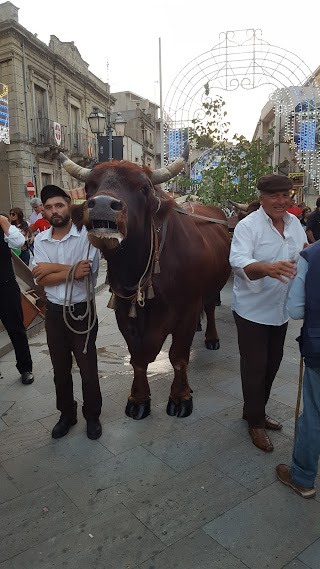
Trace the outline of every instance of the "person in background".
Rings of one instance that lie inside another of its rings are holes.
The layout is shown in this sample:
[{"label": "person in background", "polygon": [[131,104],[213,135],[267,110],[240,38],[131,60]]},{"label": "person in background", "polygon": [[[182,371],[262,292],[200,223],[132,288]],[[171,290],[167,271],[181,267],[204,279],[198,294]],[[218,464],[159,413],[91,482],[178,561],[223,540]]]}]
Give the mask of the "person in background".
[{"label": "person in background", "polygon": [[306,232],[307,221],[308,217],[311,212],[311,208],[310,208],[307,206],[305,206],[302,210],[302,215],[300,221],[300,222]]},{"label": "person in background", "polygon": [[314,243],[320,239],[320,196],[316,201],[316,209],[312,212],[310,214],[307,221],[306,232],[309,243]]},{"label": "person in background", "polygon": [[42,217],[38,219],[37,220],[31,227],[35,235],[36,234],[40,233],[43,231],[50,228],[52,226],[51,225],[48,220],[43,217]]},{"label": "person in background", "polygon": [[303,413],[298,419],[291,465],[279,464],[276,468],[277,477],[284,484],[290,487],[303,498],[313,498],[316,493],[314,486],[317,474],[320,451],[320,319],[320,240],[300,252],[297,268],[297,273],[289,293],[288,304],[288,310],[292,319],[304,319],[299,340],[301,354],[304,359],[305,367],[303,379]]},{"label": "person in background", "polygon": [[14,274],[10,248],[21,248],[25,241],[24,237],[17,227],[11,225],[6,215],[0,214],[0,319],[8,333],[14,349],[16,358],[16,366],[21,376],[22,383],[26,385],[33,383],[34,377],[32,372],[33,366],[26,331],[23,322],[23,316],[21,302],[21,293]]},{"label": "person in background", "polygon": [[24,215],[22,209],[18,207],[11,209],[10,214],[11,224],[16,226],[20,231],[26,240],[21,248],[20,258],[28,267],[30,260],[30,252],[29,248],[32,246],[34,238],[32,229],[31,227],[24,218]]},{"label": "person in background", "polygon": [[288,213],[290,213],[293,215],[294,215],[300,219],[302,214],[302,211],[298,205],[296,204],[294,196],[291,196],[290,202],[290,206],[287,209]]},{"label": "person in background", "polygon": [[266,408],[273,382],[278,371],[283,355],[283,349],[289,317],[286,307],[288,284],[294,277],[296,272],[296,260],[306,241],[306,235],[298,219],[287,212],[289,206],[292,187],[292,180],[285,176],[272,174],[260,177],[256,186],[260,193],[260,208],[249,215],[236,225],[231,245],[230,262],[234,275],[232,310],[237,328],[240,357],[240,367],[244,402],[243,417],[248,423],[249,431],[253,444],[268,453],[274,449],[266,429],[280,430],[283,426],[277,421],[266,414]]},{"label": "person in background", "polygon": [[37,197],[35,197],[30,200],[30,205],[32,206],[33,210],[30,216],[29,220],[29,224],[32,225],[40,218],[42,218],[43,209],[43,205],[41,199]]},{"label": "person in background", "polygon": [[[102,403],[97,366],[96,339],[98,327],[97,320],[93,326],[92,317],[89,323],[88,309],[93,312],[93,287],[96,283],[99,266],[99,251],[89,244],[85,227],[79,231],[72,222],[70,214],[70,196],[61,188],[54,185],[47,185],[42,189],[41,194],[45,216],[53,227],[36,236],[34,245],[33,276],[39,284],[43,285],[47,297],[45,322],[49,352],[53,366],[56,392],[57,407],[61,414],[59,421],[53,428],[52,437],[56,439],[65,436],[77,421],[77,403],[74,399],[72,373],[72,353],[74,355],[81,374],[83,397],[83,415],[87,423],[87,435],[89,439],[98,439],[102,433],[102,427],[99,419]],[[70,270],[77,263],[71,297],[67,279]],[[92,281],[88,299],[85,278],[92,273]],[[84,332],[91,328],[87,343]],[[66,303],[66,322],[64,316],[63,307]],[[90,301],[90,307],[86,304]]]}]

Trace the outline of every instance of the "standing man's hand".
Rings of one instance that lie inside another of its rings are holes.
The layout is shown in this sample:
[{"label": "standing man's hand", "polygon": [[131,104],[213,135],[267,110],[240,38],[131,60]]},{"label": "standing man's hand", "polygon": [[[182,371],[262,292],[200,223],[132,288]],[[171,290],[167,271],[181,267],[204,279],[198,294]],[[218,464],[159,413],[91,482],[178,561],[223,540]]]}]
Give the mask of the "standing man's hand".
[{"label": "standing man's hand", "polygon": [[293,259],[293,261],[278,261],[274,263],[266,263],[267,267],[267,276],[278,280],[284,283],[287,283],[289,278],[289,280],[294,278],[296,274],[296,263]]},{"label": "standing man's hand", "polygon": [[89,275],[91,268],[91,260],[87,259],[88,260],[83,260],[80,262],[79,263],[75,272],[75,279],[78,280],[82,279],[83,278],[88,275]]}]

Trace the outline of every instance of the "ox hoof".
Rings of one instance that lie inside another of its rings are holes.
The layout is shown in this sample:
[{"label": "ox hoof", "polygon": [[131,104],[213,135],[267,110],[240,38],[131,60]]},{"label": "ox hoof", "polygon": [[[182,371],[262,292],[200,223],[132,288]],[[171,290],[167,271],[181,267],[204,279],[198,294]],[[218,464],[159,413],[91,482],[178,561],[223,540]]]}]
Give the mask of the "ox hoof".
[{"label": "ox hoof", "polygon": [[150,413],[151,409],[151,405],[150,401],[151,400],[140,403],[134,403],[133,401],[129,400],[128,401],[125,411],[126,415],[136,420],[140,420],[146,418]]},{"label": "ox hoof", "polygon": [[175,403],[170,399],[169,399],[166,410],[168,415],[171,416],[176,416],[179,418],[183,418],[188,416],[192,413],[193,409],[193,402],[192,397],[188,400],[182,400],[177,403]]},{"label": "ox hoof", "polygon": [[206,340],[205,343],[206,348],[210,350],[218,350],[220,348],[220,344],[219,339],[215,340]]}]

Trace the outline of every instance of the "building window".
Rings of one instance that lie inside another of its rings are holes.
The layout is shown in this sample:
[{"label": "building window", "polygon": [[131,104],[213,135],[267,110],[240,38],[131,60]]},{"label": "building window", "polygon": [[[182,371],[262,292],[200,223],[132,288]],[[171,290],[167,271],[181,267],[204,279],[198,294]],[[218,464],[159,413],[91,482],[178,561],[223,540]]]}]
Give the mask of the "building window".
[{"label": "building window", "polygon": [[75,154],[79,154],[81,149],[80,146],[80,109],[72,104],[70,106],[70,113],[69,117],[70,127],[70,147],[71,153]]},{"label": "building window", "polygon": [[35,117],[35,132],[36,142],[39,144],[46,144],[49,139],[49,131],[48,108],[47,91],[43,88],[38,85],[34,84],[34,95]]},{"label": "building window", "polygon": [[52,183],[52,174],[50,173],[46,173],[42,172],[41,175],[41,188],[42,188],[47,185],[51,185]]}]

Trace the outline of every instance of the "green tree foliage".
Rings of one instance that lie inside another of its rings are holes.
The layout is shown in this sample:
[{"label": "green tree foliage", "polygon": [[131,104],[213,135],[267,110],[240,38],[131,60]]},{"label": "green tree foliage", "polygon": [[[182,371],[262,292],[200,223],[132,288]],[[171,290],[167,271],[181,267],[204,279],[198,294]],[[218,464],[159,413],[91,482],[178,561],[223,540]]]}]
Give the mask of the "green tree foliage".
[{"label": "green tree foliage", "polygon": [[209,87],[205,84],[205,96],[202,113],[193,120],[196,145],[199,149],[210,149],[219,162],[219,166],[211,167],[208,161],[208,166],[203,172],[202,182],[196,183],[184,179],[183,185],[188,186],[192,193],[199,195],[203,202],[221,206],[226,205],[228,198],[241,203],[253,201],[257,198],[256,189],[256,182],[259,177],[273,171],[269,161],[273,140],[273,130],[269,131],[266,141],[258,139],[251,142],[242,135],[236,134],[230,142],[227,138],[230,123],[226,119],[225,103],[221,97],[211,100],[209,96]]}]

